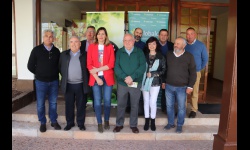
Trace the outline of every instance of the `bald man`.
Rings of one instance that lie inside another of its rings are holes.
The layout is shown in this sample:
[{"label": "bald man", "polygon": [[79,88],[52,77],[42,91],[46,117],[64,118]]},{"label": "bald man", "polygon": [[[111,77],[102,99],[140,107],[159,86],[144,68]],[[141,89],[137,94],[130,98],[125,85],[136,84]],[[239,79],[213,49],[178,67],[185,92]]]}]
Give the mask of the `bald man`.
[{"label": "bald man", "polygon": [[146,60],[143,51],[137,47],[134,46],[135,40],[132,34],[125,34],[123,40],[123,44],[124,46],[117,51],[116,55],[115,68],[114,67],[116,78],[117,76],[117,99],[118,103],[117,108],[116,122],[116,126],[113,130],[113,132],[120,132],[121,128],[122,130],[123,128],[125,117],[125,111],[127,104],[128,97],[130,97],[131,108],[129,124],[131,129],[133,133],[139,133],[139,129],[137,128],[138,122],[138,110],[139,102],[141,94],[141,90],[140,90],[142,82],[144,72],[146,71]]}]

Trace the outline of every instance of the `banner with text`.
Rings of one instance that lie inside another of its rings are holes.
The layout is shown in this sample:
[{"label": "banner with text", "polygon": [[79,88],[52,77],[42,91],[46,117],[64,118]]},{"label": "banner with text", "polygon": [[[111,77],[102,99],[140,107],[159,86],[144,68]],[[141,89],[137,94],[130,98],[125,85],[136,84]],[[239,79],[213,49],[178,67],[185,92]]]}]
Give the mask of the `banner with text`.
[{"label": "banner with text", "polygon": [[91,25],[95,27],[96,29],[96,30],[100,27],[105,27],[107,31],[109,39],[113,42],[114,42],[120,49],[123,45],[122,39],[123,40],[125,26],[124,25],[124,16],[125,12],[123,11],[115,11],[113,12],[86,12],[86,18],[87,26]]},{"label": "banner with text", "polygon": [[139,27],[142,28],[143,32],[143,34],[141,39],[144,43],[150,36],[154,36],[158,38],[158,33],[160,29],[168,29],[169,12],[144,12],[132,11],[128,11],[128,32],[133,34],[135,29],[135,28]]}]

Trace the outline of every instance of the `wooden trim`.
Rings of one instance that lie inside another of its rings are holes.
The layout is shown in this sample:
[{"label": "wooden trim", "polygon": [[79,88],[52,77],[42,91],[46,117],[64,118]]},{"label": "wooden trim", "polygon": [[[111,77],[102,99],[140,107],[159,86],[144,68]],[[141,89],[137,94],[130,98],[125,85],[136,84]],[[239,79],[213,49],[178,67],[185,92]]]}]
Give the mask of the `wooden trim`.
[{"label": "wooden trim", "polygon": [[222,150],[237,149],[237,1],[235,0],[230,0],[229,13],[228,17],[227,38],[226,56],[225,58],[226,62],[225,63],[223,89],[221,106],[222,106],[220,114],[220,117],[218,133],[214,135],[214,137],[213,150]]},{"label": "wooden trim", "polygon": [[[217,18],[211,18],[211,20],[214,20],[214,30],[212,36],[213,34],[212,44],[213,42],[212,49],[211,64],[212,68],[211,71],[211,77],[213,77],[214,67],[215,53],[216,39],[217,24]],[[211,31],[210,32],[211,34]]]},{"label": "wooden trim", "polygon": [[202,2],[197,2],[185,1],[181,1],[181,4],[187,4],[192,3],[193,5],[202,6],[202,5],[207,6],[218,6],[227,7],[230,5],[227,3],[216,3]]},{"label": "wooden trim", "polygon": [[107,9],[105,5],[105,0],[102,0],[102,11],[105,11]]},{"label": "wooden trim", "polygon": [[100,11],[100,0],[96,0],[96,11]]},{"label": "wooden trim", "polygon": [[17,52],[16,41],[16,19],[15,15],[16,17],[15,12],[15,2],[16,1],[12,0],[13,14],[12,14],[14,18],[14,31],[11,32],[14,32],[14,40],[15,38],[14,42],[15,54],[12,54],[12,56],[15,56],[15,61],[16,71],[16,75],[12,76],[14,75],[11,76],[17,78],[18,76],[17,60],[16,56]]},{"label": "wooden trim", "polygon": [[172,42],[174,42],[177,36],[173,36],[176,35],[177,35],[177,26],[176,26],[178,19],[177,20],[178,16],[177,18],[178,14],[177,16],[178,12],[178,2],[174,0],[172,0],[171,3],[170,14],[171,18],[169,18],[170,23],[171,22],[169,27],[169,31],[170,35],[169,40]]},{"label": "wooden trim", "polygon": [[41,0],[36,0],[36,45],[37,45],[41,44]]}]

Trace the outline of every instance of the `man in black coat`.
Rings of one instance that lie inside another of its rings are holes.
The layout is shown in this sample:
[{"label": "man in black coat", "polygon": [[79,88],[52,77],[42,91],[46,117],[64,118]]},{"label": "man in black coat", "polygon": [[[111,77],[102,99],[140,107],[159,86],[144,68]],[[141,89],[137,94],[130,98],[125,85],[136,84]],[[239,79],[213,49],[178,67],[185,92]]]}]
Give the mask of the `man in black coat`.
[{"label": "man in black coat", "polygon": [[[166,58],[167,51],[170,51],[174,49],[174,44],[172,42],[168,41],[169,35],[168,30],[166,29],[161,29],[159,32],[158,36],[160,45],[162,46],[161,49],[161,51],[163,55]],[[165,89],[165,83],[162,83],[161,90],[161,108],[162,112],[166,112],[166,104]]]},{"label": "man in black coat", "polygon": [[48,97],[49,107],[49,117],[51,122],[51,126],[56,130],[60,130],[61,128],[57,121],[58,116],[57,111],[57,103],[59,83],[59,74],[58,65],[60,54],[60,52],[58,48],[53,45],[54,37],[54,33],[51,29],[47,29],[43,31],[43,43],[33,48],[30,55],[27,66],[28,70],[34,74],[35,76],[35,83],[37,107],[37,111],[38,119],[41,123],[40,128],[40,132],[46,132],[46,125],[47,121],[46,117],[45,104],[46,96]]},{"label": "man in black coat", "polygon": [[77,124],[80,130],[86,130],[85,125],[84,127],[86,111],[85,113],[86,107],[86,99],[85,94],[87,94],[88,93],[90,88],[88,84],[89,80],[89,78],[86,61],[87,57],[86,52],[80,50],[81,43],[79,37],[75,36],[71,36],[69,40],[70,45],[70,49],[67,50],[62,52],[60,56],[59,63],[59,70],[62,77],[61,82],[61,89],[64,95],[65,99],[65,113],[67,124],[64,130],[70,130],[74,125],[75,127],[74,119],[75,121],[75,104],[76,106],[77,111],[76,120]]}]

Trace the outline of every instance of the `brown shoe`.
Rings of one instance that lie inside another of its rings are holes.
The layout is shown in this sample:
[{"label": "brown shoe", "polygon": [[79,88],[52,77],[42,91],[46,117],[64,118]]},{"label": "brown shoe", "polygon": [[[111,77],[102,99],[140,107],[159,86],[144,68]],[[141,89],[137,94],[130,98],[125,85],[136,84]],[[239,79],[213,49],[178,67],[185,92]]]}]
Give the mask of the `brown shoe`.
[{"label": "brown shoe", "polygon": [[123,129],[123,126],[116,126],[113,130],[113,132],[120,132],[121,129]]},{"label": "brown shoe", "polygon": [[139,129],[136,127],[129,127],[131,128],[133,133],[139,133]]}]

